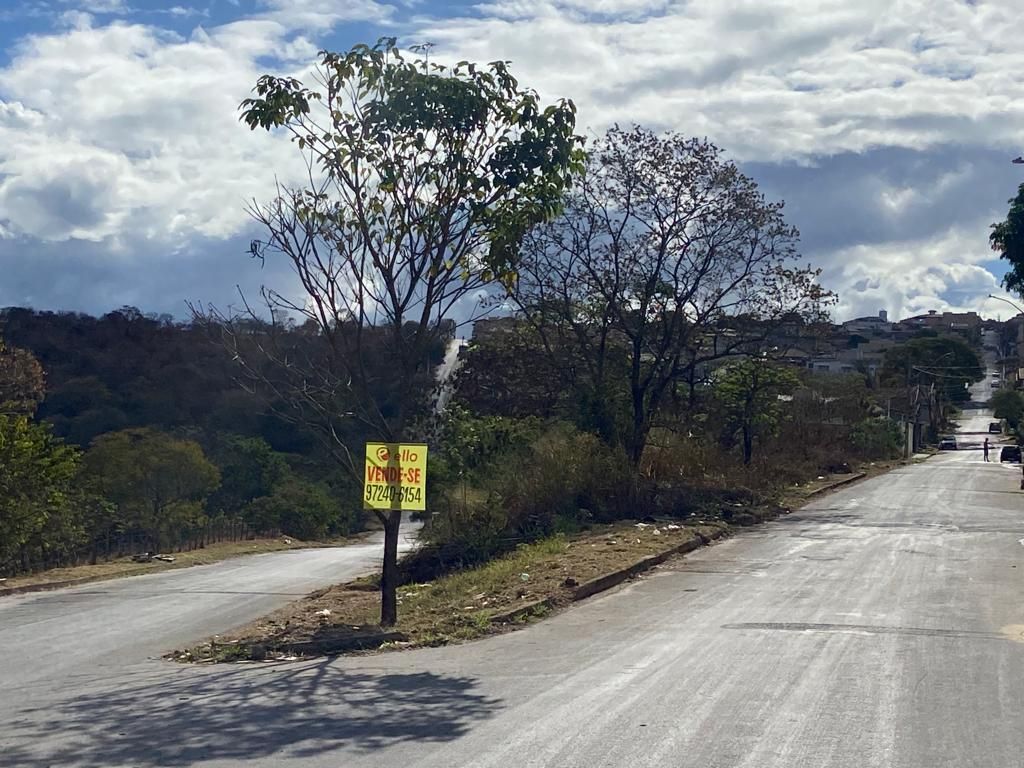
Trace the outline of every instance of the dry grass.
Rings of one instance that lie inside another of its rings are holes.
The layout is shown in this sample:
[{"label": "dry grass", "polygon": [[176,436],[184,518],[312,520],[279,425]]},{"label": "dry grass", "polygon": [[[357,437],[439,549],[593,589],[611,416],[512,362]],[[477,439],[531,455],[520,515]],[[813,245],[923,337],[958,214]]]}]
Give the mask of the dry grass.
[{"label": "dry grass", "polygon": [[665,524],[639,527],[631,522],[599,527],[578,535],[554,537],[519,547],[516,551],[482,566],[443,577],[432,582],[405,586],[399,590],[399,622],[392,635],[384,635],[377,624],[380,597],[364,581],[338,585],[315,593],[260,620],[192,649],[171,655],[182,660],[229,660],[337,652],[365,647],[401,648],[438,645],[467,640],[509,629],[509,623],[497,623],[492,619],[521,607],[534,605],[534,609],[514,622],[523,624],[571,601],[575,586],[716,530],[716,526]]},{"label": "dry grass", "polygon": [[68,583],[82,583],[151,573],[213,563],[238,556],[294,549],[350,544],[354,539],[347,539],[329,542],[305,542],[285,537],[279,538],[217,543],[189,552],[173,553],[174,562],[153,561],[146,563],[133,562],[129,557],[95,564],[52,569],[33,574],[9,578],[0,582],[0,592],[11,588],[19,589],[62,585]]}]

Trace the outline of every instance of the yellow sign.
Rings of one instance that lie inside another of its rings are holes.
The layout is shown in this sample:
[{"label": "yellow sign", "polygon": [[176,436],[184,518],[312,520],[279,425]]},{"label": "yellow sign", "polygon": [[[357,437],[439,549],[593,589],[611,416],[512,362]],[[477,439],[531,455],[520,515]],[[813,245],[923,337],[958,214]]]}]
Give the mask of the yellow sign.
[{"label": "yellow sign", "polygon": [[366,443],[364,486],[364,509],[424,511],[426,498],[426,468],[427,444]]}]

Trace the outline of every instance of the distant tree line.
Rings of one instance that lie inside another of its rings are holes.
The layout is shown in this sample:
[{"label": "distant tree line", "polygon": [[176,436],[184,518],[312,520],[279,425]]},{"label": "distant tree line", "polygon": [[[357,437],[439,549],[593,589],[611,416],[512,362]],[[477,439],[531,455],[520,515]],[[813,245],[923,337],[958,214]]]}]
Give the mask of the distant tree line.
[{"label": "distant tree line", "polygon": [[[350,478],[339,472],[313,433],[278,413],[273,401],[238,386],[236,367],[204,328],[123,308],[100,317],[9,308],[0,312],[3,334],[0,353],[0,573],[10,573],[122,554],[125,548],[155,550],[202,545],[217,536],[272,533],[313,540],[353,532],[364,524]],[[302,347],[304,331],[290,324],[284,332]]]}]

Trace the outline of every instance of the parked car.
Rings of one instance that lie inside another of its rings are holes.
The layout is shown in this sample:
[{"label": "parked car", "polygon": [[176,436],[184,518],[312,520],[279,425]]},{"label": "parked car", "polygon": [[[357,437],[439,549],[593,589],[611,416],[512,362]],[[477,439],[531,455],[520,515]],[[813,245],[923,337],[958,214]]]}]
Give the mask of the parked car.
[{"label": "parked car", "polygon": [[1021,463],[1021,446],[1004,446],[1000,452],[1000,462]]},{"label": "parked car", "polygon": [[1002,427],[1001,422],[996,421],[994,422],[990,422],[988,429],[989,434],[1002,434]]},{"label": "parked car", "polygon": [[949,435],[941,438],[938,446],[939,450],[957,450],[958,448],[955,436]]}]

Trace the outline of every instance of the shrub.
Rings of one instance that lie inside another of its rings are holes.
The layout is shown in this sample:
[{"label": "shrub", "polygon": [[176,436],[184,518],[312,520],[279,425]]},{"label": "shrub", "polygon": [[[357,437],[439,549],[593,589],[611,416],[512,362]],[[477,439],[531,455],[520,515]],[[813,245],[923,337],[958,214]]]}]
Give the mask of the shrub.
[{"label": "shrub", "polygon": [[[422,535],[427,544],[403,560],[401,567],[403,581],[420,581],[487,561],[514,548],[518,544],[560,532],[575,530],[592,521],[608,521],[632,514],[635,494],[632,470],[623,452],[604,445],[598,438],[564,423],[542,424],[489,419],[476,420],[472,430],[462,430],[461,453],[449,460],[442,456],[445,489],[431,493],[431,515]],[[471,444],[484,448],[477,455],[466,450]],[[498,430],[501,439],[494,440],[487,427]],[[461,472],[453,472],[453,465],[463,467]]]},{"label": "shrub", "polygon": [[279,531],[303,540],[322,539],[332,535],[345,535],[358,529],[358,513],[343,506],[324,486],[294,477],[290,477],[276,487],[272,494],[254,500],[249,508],[247,517],[257,529],[263,532]]},{"label": "shrub", "polygon": [[889,419],[883,418],[866,419],[855,424],[850,431],[849,442],[862,458],[873,459],[883,459],[899,457],[903,443],[903,437],[899,425]]},{"label": "shrub", "polygon": [[566,523],[585,523],[591,520],[602,522],[628,516],[632,513],[635,483],[629,461],[621,450],[608,447],[592,434],[582,433],[568,424],[558,424],[534,442],[528,454],[507,466],[491,495],[490,503],[498,504],[505,510],[510,530],[528,540],[549,535]]}]

